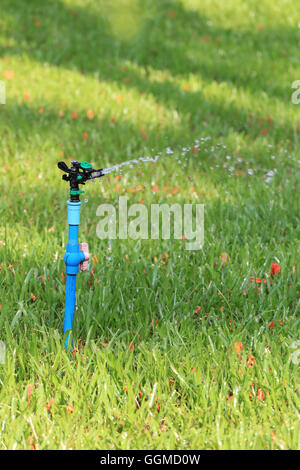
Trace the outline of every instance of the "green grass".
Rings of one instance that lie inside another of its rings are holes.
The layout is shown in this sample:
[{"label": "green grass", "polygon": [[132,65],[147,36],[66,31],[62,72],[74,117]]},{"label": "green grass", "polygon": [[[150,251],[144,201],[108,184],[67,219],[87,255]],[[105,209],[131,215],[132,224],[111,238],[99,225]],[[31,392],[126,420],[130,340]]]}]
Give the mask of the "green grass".
[{"label": "green grass", "polygon": [[[299,107],[291,103],[292,82],[300,79],[298,19],[294,1],[204,1],[188,0],[115,2],[72,0],[2,0],[0,19],[0,79],[6,81],[7,101],[0,108],[1,181],[0,272],[0,338],[6,345],[6,362],[0,366],[0,448],[7,449],[299,449],[299,366],[293,362],[294,342],[299,339]],[[73,158],[92,162],[96,167],[104,167],[127,159],[163,152],[156,165],[146,164],[124,171],[119,182],[111,176],[87,188],[88,203],[82,206],[81,241],[88,241],[94,258],[93,271],[79,275],[74,342],[78,350],[71,359],[63,349],[64,271],[63,259],[67,237],[66,210],[67,188],[55,163]],[[96,236],[96,208],[102,201],[117,204],[119,193],[126,194],[132,202],[195,202],[205,204],[205,243],[202,251],[185,251],[184,241],[100,241]],[[268,280],[259,293],[250,276]],[[280,264],[281,272],[275,276],[269,273],[272,262]],[[192,151],[196,139],[202,139],[199,152]],[[242,343],[243,349],[237,354],[235,343]],[[160,260],[166,252],[169,256],[165,265]],[[230,258],[225,264],[221,253],[227,253]],[[140,184],[143,191],[129,192]],[[156,183],[160,187],[154,194],[151,189]],[[166,155],[167,146],[175,152]],[[182,157],[181,148],[189,148]]]}]

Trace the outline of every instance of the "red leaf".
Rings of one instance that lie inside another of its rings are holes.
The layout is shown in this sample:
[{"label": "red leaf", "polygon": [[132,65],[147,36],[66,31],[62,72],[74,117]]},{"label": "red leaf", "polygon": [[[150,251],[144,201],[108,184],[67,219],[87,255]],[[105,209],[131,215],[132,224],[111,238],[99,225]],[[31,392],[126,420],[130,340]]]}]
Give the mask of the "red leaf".
[{"label": "red leaf", "polygon": [[280,264],[278,264],[274,262],[275,263],[272,263],[270,272],[274,275],[279,274],[281,270],[280,266],[278,265]]}]

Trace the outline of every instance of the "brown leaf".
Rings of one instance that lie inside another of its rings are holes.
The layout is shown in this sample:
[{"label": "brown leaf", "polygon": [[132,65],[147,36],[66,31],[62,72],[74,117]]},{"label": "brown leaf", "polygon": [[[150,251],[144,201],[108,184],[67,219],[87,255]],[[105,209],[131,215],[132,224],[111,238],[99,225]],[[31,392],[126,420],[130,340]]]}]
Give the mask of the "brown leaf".
[{"label": "brown leaf", "polygon": [[74,407],[71,406],[73,405],[68,404],[66,407],[68,415],[70,416],[73,412],[74,411]]},{"label": "brown leaf", "polygon": [[54,402],[54,398],[51,398],[47,404],[46,402],[45,408],[49,411],[51,411],[51,408]]},{"label": "brown leaf", "polygon": [[30,398],[33,392],[33,385],[31,384],[29,384],[27,392],[28,408],[30,405]]}]

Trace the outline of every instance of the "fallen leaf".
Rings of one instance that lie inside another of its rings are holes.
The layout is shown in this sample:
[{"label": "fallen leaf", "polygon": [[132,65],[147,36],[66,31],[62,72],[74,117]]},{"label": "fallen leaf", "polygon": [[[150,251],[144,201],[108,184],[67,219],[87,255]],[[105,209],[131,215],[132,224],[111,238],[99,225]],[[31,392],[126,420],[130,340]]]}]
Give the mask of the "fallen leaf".
[{"label": "fallen leaf", "polygon": [[89,119],[93,119],[94,118],[94,114],[92,110],[89,109],[87,112],[87,116]]},{"label": "fallen leaf", "polygon": [[262,389],[258,388],[257,392],[257,396],[258,400],[263,401],[265,399],[265,395]]},{"label": "fallen leaf", "polygon": [[46,402],[45,408],[49,411],[50,411],[52,406],[54,402],[54,398],[51,398],[47,404]]},{"label": "fallen leaf", "polygon": [[244,350],[244,349],[241,342],[235,342],[234,344],[235,350],[238,355],[240,355],[241,351]]},{"label": "fallen leaf", "polygon": [[70,416],[73,412],[74,411],[74,407],[72,407],[69,403],[66,407],[68,415]]},{"label": "fallen leaf", "polygon": [[27,392],[28,408],[30,405],[30,398],[33,392],[33,385],[31,384],[29,384]]},{"label": "fallen leaf", "polygon": [[6,78],[8,80],[12,80],[14,77],[14,72],[10,70],[7,70],[3,71],[3,75],[5,79]]}]

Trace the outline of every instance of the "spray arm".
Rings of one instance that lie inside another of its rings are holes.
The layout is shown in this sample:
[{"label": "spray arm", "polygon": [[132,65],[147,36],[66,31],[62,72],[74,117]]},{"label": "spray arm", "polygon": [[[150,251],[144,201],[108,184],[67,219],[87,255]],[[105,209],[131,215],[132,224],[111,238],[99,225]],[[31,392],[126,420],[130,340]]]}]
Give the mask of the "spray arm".
[{"label": "spray arm", "polygon": [[93,169],[91,164],[87,162],[79,162],[73,159],[72,165],[69,169],[66,163],[62,161],[57,163],[58,168],[65,173],[62,177],[62,179],[70,183],[70,198],[71,202],[80,202],[80,194],[84,193],[84,191],[80,190],[79,187],[80,184],[84,185],[87,181],[102,177],[104,174],[102,169],[97,170]]}]

